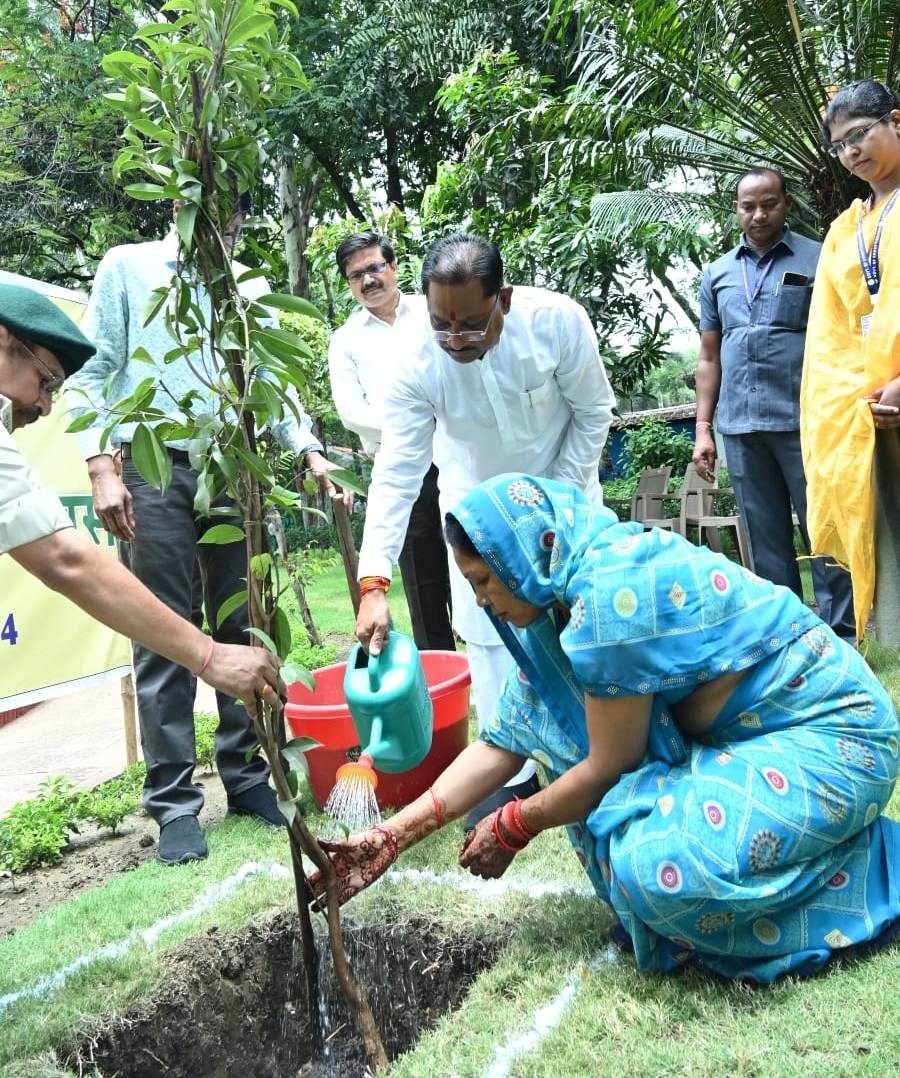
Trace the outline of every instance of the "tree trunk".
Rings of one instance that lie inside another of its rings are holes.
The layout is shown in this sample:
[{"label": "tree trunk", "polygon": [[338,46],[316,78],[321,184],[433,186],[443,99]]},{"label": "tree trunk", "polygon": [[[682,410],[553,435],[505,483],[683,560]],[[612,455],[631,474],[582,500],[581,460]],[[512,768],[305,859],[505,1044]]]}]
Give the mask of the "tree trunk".
[{"label": "tree trunk", "polygon": [[320,167],[316,168],[309,183],[298,189],[296,157],[292,154],[287,154],[281,160],[279,172],[279,190],[290,293],[310,299],[309,268],[306,252],[310,228],[310,221],[324,177],[324,170]]},{"label": "tree trunk", "polygon": [[400,210],[404,210],[403,194],[398,159],[398,147],[396,133],[392,128],[387,128],[385,132],[386,146],[387,197],[388,203],[397,206]]}]

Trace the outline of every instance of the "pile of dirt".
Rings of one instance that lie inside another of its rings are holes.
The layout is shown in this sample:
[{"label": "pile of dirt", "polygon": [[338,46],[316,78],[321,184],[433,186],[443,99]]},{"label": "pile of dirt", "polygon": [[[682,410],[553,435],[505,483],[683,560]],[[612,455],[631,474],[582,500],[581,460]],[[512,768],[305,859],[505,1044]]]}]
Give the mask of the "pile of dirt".
[{"label": "pile of dirt", "polygon": [[[351,1078],[367,1074],[363,1045],[332,972],[328,946],[320,939],[322,997],[316,1008],[322,1019],[324,1049],[314,1055],[296,914],[278,913],[238,934],[222,937],[213,929],[204,936],[192,938],[173,951],[162,987],[150,998],[93,1027],[76,1042],[58,1051],[59,1064],[78,1074],[127,1075],[131,1078],[205,1078],[308,1078]],[[496,960],[501,942],[447,934],[447,930],[422,919],[402,923],[362,925],[344,922],[344,937],[352,969],[366,989],[390,1059],[410,1049],[425,1030],[434,1026],[441,1015],[459,1006],[476,976]]]}]

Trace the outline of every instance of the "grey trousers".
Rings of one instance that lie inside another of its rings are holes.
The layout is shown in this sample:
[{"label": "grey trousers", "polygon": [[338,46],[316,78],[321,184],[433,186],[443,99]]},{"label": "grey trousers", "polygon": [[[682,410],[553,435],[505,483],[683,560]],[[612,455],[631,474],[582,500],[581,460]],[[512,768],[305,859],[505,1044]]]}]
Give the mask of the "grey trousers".
[{"label": "grey trousers", "polygon": [[[801,452],[799,431],[764,432],[723,436],[729,477],[745,523],[757,575],[790,588],[802,599],[802,585],[794,545],[792,509],[796,511],[804,544],[809,552],[806,484]],[[855,641],[855,625],[850,577],[847,572],[829,563],[827,558],[814,558],[811,563],[813,584],[820,617],[844,640]]]},{"label": "grey trousers", "polygon": [[[174,460],[171,486],[162,495],[143,480],[130,459],[123,461],[123,478],[133,498],[136,523],[134,542],[120,544],[123,560],[132,571],[164,604],[188,620],[197,620],[196,604],[192,597],[195,568],[199,566],[207,617],[211,625],[220,606],[227,598],[246,587],[246,554],[243,542],[219,546],[196,543],[213,521],[195,518],[193,506],[197,475],[184,460]],[[191,782],[196,759],[193,715],[196,680],[188,670],[135,643],[133,650],[142,747],[147,773],[144,789],[144,806],[161,827],[179,816],[198,814],[204,802],[201,790]],[[248,763],[244,756],[257,742],[243,705],[217,692],[220,722],[216,737],[216,764],[224,786],[233,795],[268,780],[268,767],[259,755]],[[246,643],[247,612],[244,605],[230,615],[212,634],[218,642]]]}]

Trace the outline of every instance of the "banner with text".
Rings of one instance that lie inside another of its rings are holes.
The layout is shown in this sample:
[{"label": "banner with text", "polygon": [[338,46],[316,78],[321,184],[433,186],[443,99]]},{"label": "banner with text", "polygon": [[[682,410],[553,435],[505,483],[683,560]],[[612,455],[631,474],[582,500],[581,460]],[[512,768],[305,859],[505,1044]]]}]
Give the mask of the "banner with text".
[{"label": "banner with text", "polygon": [[[56,697],[98,682],[131,673],[130,643],[22,570],[10,556],[0,557],[0,712]],[[49,416],[16,433],[15,440],[44,485],[58,492],[75,528],[115,558],[115,542],[102,527],[94,513],[89,480],[76,435],[65,433],[68,423],[64,409],[59,404]],[[46,294],[77,322],[81,319],[87,296],[0,271],[0,281],[25,284]]]}]

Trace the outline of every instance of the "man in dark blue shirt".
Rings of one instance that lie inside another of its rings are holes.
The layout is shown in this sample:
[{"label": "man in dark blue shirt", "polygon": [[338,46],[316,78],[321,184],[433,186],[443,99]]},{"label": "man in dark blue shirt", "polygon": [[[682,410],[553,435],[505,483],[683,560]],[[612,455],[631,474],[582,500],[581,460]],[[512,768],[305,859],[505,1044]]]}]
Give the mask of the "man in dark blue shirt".
[{"label": "man in dark blue shirt", "polygon": [[[742,229],[741,243],[705,269],[701,286],[701,341],[697,374],[697,431],[693,459],[701,475],[712,481],[716,454],[711,425],[718,406],[717,426],[723,442],[729,475],[746,526],[757,574],[791,589],[802,598],[802,587],[793,541],[792,502],[807,549],[806,490],[799,435],[799,395],[809,305],[821,244],[793,233],[785,223],[792,200],[778,171],[763,168],[750,170],[738,183],[735,211]],[[812,563],[813,582],[821,617],[842,637],[855,638],[850,580],[846,572],[817,558]]]}]

